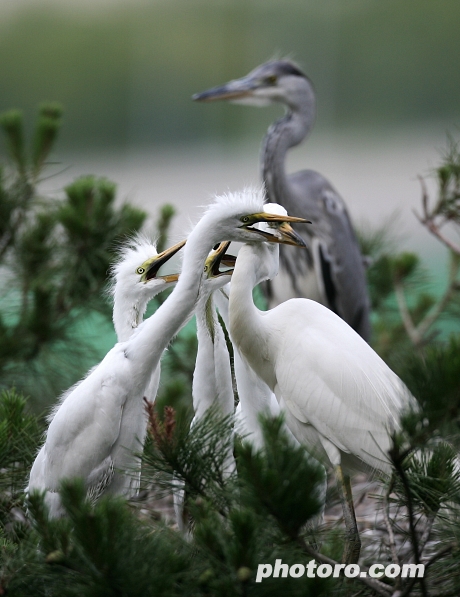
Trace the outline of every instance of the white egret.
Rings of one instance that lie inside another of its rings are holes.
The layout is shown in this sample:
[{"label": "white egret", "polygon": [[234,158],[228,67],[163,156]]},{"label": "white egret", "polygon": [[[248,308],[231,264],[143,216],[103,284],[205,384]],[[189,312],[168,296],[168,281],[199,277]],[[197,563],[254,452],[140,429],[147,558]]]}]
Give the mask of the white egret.
[{"label": "white egret", "polygon": [[194,413],[194,422],[202,418],[206,411],[216,403],[224,416],[234,413],[234,397],[230,361],[224,333],[218,319],[213,299],[215,291],[226,285],[233,270],[219,272],[219,265],[226,257],[225,252],[230,243],[226,241],[220,243],[219,247],[210,254],[205,263],[204,269],[205,277],[195,311],[197,330],[198,348],[193,380],[192,393]]},{"label": "white egret", "polygon": [[259,192],[230,195],[219,198],[209,208],[190,234],[184,254],[182,273],[173,292],[154,314],[138,326],[128,340],[116,344],[97,367],[82,381],[69,392],[55,414],[47,431],[45,443],[31,470],[29,489],[45,490],[51,514],[57,517],[62,511],[56,496],[62,479],[77,477],[83,478],[90,496],[98,496],[105,492],[118,492],[119,486],[113,482],[114,466],[112,451],[119,438],[123,411],[127,403],[143,397],[164,350],[172,338],[191,317],[198,297],[203,275],[203,265],[212,247],[223,239],[251,243],[266,240],[274,242],[286,242],[287,235],[275,230],[270,234],[255,229],[252,225],[262,221],[285,222],[300,222],[305,220],[284,215],[279,216],[263,213],[263,193]]},{"label": "white egret", "polygon": [[[233,347],[235,378],[239,401],[235,414],[235,431],[246,441],[250,441],[256,449],[262,449],[264,445],[263,435],[260,420],[261,414],[276,417],[285,412],[280,407],[274,393],[249,365],[245,358],[241,356],[237,345],[232,341]],[[228,331],[230,331],[229,318],[229,297],[231,293],[231,281],[227,285],[214,293],[214,298],[220,314]],[[315,527],[322,521],[327,487],[327,477],[324,473],[324,481],[319,492],[319,498],[323,507],[311,526]],[[277,204],[265,203],[264,210],[269,213],[286,213],[284,209]],[[300,445],[292,433],[288,426],[284,423],[283,430],[289,437],[293,445]],[[269,231],[267,223],[261,223],[258,228]],[[277,245],[267,249],[272,253],[278,250]]]},{"label": "white egret", "polygon": [[345,521],[349,538],[345,555],[346,562],[359,558],[360,542],[354,512],[348,470],[374,469],[388,474],[391,469],[388,454],[391,444],[391,431],[399,428],[400,415],[406,409],[417,406],[415,400],[403,383],[375,352],[344,320],[317,302],[307,299],[291,299],[266,312],[259,311],[253,303],[252,288],[262,280],[270,279],[278,272],[278,247],[261,244],[256,246],[245,245],[240,249],[232,278],[229,308],[231,337],[243,357],[275,394],[280,406],[285,411],[286,423],[298,441],[306,445],[321,462],[334,467],[342,494]]},{"label": "white egret", "polygon": [[[212,251],[206,260],[204,267],[204,277],[195,311],[198,345],[196,363],[193,376],[192,395],[194,414],[191,427],[205,415],[209,408],[216,406],[222,416],[232,415],[234,411],[234,398],[230,359],[223,330],[217,316],[213,300],[213,296],[216,290],[226,284],[233,270],[219,271],[220,264],[234,265],[236,258],[224,254],[231,242],[225,241]],[[178,526],[181,531],[186,532],[188,526],[184,516],[184,506],[185,494],[182,483],[176,479],[174,493],[174,508]],[[230,475],[235,469],[233,450],[226,456],[223,469],[224,476]]]},{"label": "white egret", "polygon": [[[133,473],[138,460],[135,455],[145,438],[147,422],[142,400],[143,395],[154,400],[158,388],[160,369],[159,364],[151,372],[144,394],[139,396],[130,395],[122,406],[103,401],[94,404],[94,420],[87,411],[87,429],[73,428],[72,409],[79,407],[74,402],[81,382],[70,388],[61,398],[48,417],[54,435],[67,436],[68,451],[78,446],[81,433],[90,433],[98,430],[97,409],[105,411],[114,423],[113,445],[102,454],[100,463],[96,462],[88,483],[88,494],[95,499],[104,491],[126,495],[134,494],[138,490],[139,476]],[[112,268],[112,279],[111,292],[114,298],[113,319],[118,341],[123,342],[127,340],[142,321],[148,302],[159,293],[176,283],[178,275],[157,276],[159,269],[184,245],[185,240],[158,254],[154,245],[145,238],[139,235],[124,246],[120,252],[120,259]],[[32,467],[27,491],[39,489],[48,491],[46,498],[52,516],[57,516],[61,512],[59,496],[53,486],[53,473],[59,476],[59,462],[52,463],[58,455],[50,453],[49,430],[46,439]],[[88,372],[87,379],[97,372],[98,365]],[[101,463],[103,467],[101,478],[97,477]],[[88,411],[92,403],[86,400],[85,407]],[[53,421],[59,412],[57,428]],[[61,437],[61,444],[66,442]],[[81,424],[79,417],[76,422]]]}]

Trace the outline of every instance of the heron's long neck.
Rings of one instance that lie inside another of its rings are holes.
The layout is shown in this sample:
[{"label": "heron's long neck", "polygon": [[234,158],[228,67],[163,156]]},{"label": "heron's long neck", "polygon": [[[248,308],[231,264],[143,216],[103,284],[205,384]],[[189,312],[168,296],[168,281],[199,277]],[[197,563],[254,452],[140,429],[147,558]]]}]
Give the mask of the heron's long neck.
[{"label": "heron's long neck", "polygon": [[266,190],[268,200],[283,205],[288,211],[296,206],[289,205],[289,184],[285,167],[286,154],[289,149],[299,144],[308,134],[311,130],[314,118],[314,98],[312,94],[301,108],[287,112],[285,116],[274,123],[267,132],[262,149],[262,175]]}]

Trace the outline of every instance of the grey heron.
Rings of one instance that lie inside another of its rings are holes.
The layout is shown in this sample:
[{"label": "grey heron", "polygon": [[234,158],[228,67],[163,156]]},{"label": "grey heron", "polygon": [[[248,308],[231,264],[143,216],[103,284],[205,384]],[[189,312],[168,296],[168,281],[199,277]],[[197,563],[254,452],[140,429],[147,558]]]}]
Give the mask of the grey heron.
[{"label": "grey heron", "polygon": [[280,248],[280,272],[275,281],[267,283],[266,294],[270,308],[290,298],[301,297],[311,298],[325,305],[340,316],[368,342],[370,337],[369,303],[363,259],[345,202],[326,178],[312,170],[304,170],[288,175],[285,166],[285,158],[289,149],[301,143],[311,131],[315,116],[315,94],[311,82],[295,63],[289,60],[274,60],[257,67],[244,77],[194,95],[193,100],[205,102],[227,100],[236,103],[258,106],[281,104],[285,106],[286,114],[269,128],[261,151],[262,175],[268,201],[283,205],[290,213],[300,214],[314,223],[307,232],[310,240],[309,251],[294,253]]}]

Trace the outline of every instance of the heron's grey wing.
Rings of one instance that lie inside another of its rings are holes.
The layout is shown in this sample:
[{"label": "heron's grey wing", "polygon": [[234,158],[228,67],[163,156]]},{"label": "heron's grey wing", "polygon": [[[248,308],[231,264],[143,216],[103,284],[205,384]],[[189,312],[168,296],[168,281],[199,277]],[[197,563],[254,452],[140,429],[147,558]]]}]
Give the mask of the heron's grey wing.
[{"label": "heron's grey wing", "polygon": [[317,172],[306,170],[291,175],[289,180],[292,191],[292,197],[298,198],[298,214],[314,222],[308,231],[315,238],[311,241],[315,264],[321,279],[321,285],[326,299],[325,304],[341,317],[367,341],[370,337],[370,322],[369,318],[370,304],[367,288],[365,270],[358,242],[344,201],[328,181]]}]

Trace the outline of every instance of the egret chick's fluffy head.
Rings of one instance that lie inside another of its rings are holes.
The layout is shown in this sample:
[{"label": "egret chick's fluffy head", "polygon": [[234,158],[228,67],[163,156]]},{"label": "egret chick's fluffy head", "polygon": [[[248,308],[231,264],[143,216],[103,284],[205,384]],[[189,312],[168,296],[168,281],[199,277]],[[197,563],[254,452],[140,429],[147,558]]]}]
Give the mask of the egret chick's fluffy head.
[{"label": "egret chick's fluffy head", "polygon": [[119,341],[125,341],[142,320],[149,301],[160,292],[177,283],[178,273],[162,276],[158,275],[159,268],[176,254],[185,243],[185,240],[158,254],[154,242],[142,235],[138,234],[125,243],[119,250],[119,260],[111,267],[111,284],[108,292],[113,296],[114,305],[113,312],[113,321]]},{"label": "egret chick's fluffy head", "polygon": [[117,284],[132,286],[138,282],[140,277],[136,272],[137,268],[148,259],[157,255],[156,242],[141,234],[135,236],[130,238],[119,247],[117,254],[117,261],[112,264],[110,272],[113,286]]},{"label": "egret chick's fluffy head", "polygon": [[230,245],[230,241],[225,241],[216,246],[210,253],[204,264],[204,277],[200,294],[201,299],[208,297],[213,292],[225,286],[230,280],[236,262],[236,258],[226,252]]},{"label": "egret chick's fluffy head", "polygon": [[151,240],[142,234],[138,234],[126,242],[118,251],[118,260],[111,266],[111,283],[109,291],[114,297],[120,293],[135,299],[143,297],[151,298],[161,291],[173,285],[177,280],[178,275],[174,274],[163,276],[158,275],[159,269],[183,246],[184,242],[175,245],[158,254],[155,241]]},{"label": "egret chick's fluffy head", "polygon": [[242,191],[230,192],[215,196],[213,202],[207,207],[206,214],[214,214],[222,220],[233,217],[238,220],[245,215],[264,212],[265,194],[263,187],[257,186],[255,187],[245,187]]},{"label": "egret chick's fluffy head", "polygon": [[[270,213],[265,211],[264,198],[264,192],[262,188],[249,188],[237,193],[229,193],[216,197],[214,202],[210,205],[198,226],[204,221],[207,225],[214,220],[213,238],[220,241],[231,240],[251,244],[264,241],[287,244],[299,244],[298,239],[294,240],[295,235],[288,222],[308,222],[304,219],[290,216],[285,213]],[[274,225],[264,230],[257,226],[261,222],[267,222]]]}]

